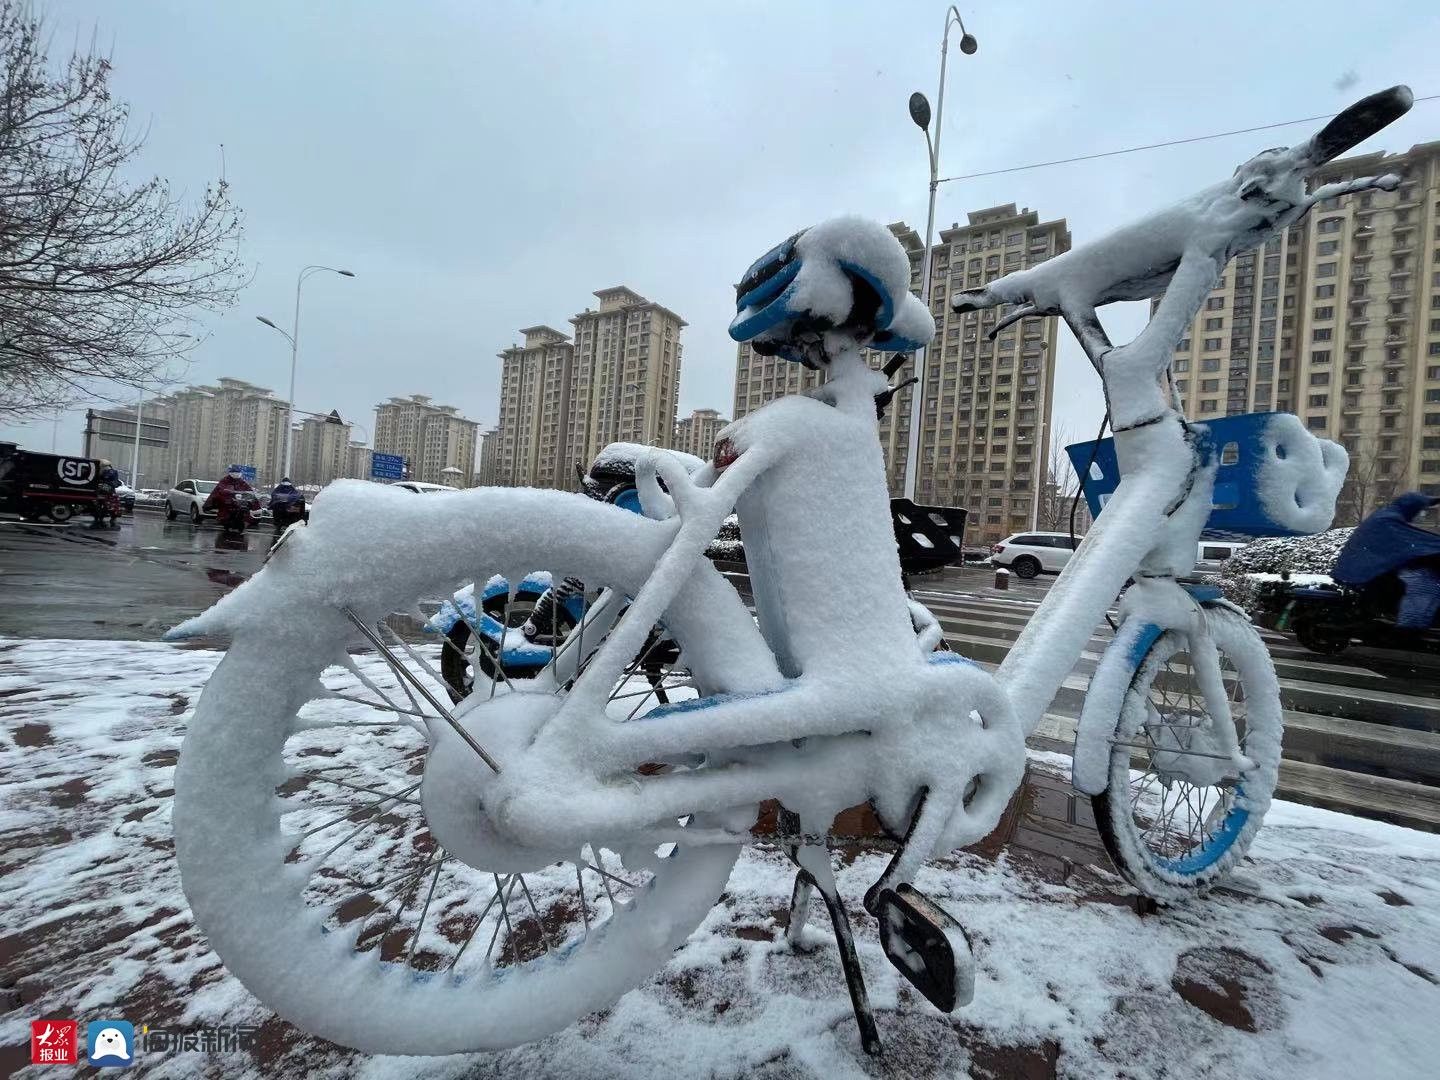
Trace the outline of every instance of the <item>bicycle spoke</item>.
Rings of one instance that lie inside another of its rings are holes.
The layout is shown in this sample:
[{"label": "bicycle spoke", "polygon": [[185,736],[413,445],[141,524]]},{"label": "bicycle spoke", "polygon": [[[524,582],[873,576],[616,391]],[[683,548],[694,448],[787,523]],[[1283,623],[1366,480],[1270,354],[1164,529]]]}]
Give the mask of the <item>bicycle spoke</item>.
[{"label": "bicycle spoke", "polygon": [[[379,818],[379,814],[372,814],[352,832],[338,842],[317,861],[312,864],[309,872],[311,877],[331,857],[349,842],[372,825]],[[419,788],[421,783],[417,782],[402,793],[408,795]]]},{"label": "bicycle spoke", "polygon": [[[435,871],[432,877],[426,899],[419,916],[406,955],[405,962],[407,966],[411,965],[416,947],[419,941],[427,913],[433,898],[444,860],[443,857],[436,861]],[[442,849],[437,849],[437,853]]]},{"label": "bicycle spoke", "polygon": [[551,951],[549,933],[546,927],[526,881],[521,874],[520,879],[521,887],[539,928],[542,943],[547,953]]},{"label": "bicycle spoke", "polygon": [[496,773],[500,773],[500,766],[474,738],[414,675],[391,655],[381,639],[362,622],[350,609],[346,608],[345,613],[351,621],[372,644],[380,650],[383,656],[399,676],[410,682],[422,695],[455,732]]},{"label": "bicycle spoke", "polygon": [[[449,969],[453,971],[469,945],[484,922],[486,917],[491,909],[499,899],[505,885],[499,884],[479,916],[476,922],[452,960]],[[506,876],[505,883],[509,883],[510,877]],[[498,874],[495,880],[499,881]],[[499,925],[497,921],[497,934]]]}]

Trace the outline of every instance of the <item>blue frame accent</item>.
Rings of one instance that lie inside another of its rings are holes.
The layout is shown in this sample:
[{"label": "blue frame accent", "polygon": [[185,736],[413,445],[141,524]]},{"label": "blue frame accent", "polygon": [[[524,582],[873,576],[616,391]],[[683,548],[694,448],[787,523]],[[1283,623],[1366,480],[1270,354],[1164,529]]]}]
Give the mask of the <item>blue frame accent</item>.
[{"label": "blue frame accent", "polygon": [[1182,588],[1196,601],[1202,603],[1217,601],[1223,598],[1222,590],[1217,586],[1204,583],[1181,583]]},{"label": "blue frame accent", "polygon": [[742,700],[764,697],[786,692],[787,686],[772,689],[752,692],[741,692],[723,693],[662,705],[630,722],[659,719],[679,714],[697,711]]},{"label": "blue frame accent", "polygon": [[936,650],[927,657],[927,663],[934,665],[961,664],[978,668],[979,666],[976,662],[953,651]]}]

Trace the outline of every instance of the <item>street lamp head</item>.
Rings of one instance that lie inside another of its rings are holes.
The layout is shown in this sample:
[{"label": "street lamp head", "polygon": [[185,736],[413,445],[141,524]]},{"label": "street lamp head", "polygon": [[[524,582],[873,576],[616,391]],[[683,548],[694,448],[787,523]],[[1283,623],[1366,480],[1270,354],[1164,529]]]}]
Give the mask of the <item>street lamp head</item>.
[{"label": "street lamp head", "polygon": [[256,316],[257,320],[266,325],[274,329],[280,329],[275,323],[265,316]]},{"label": "street lamp head", "polygon": [[923,93],[916,91],[910,96],[908,104],[909,113],[912,120],[921,130],[928,130],[931,118],[931,108],[927,98]]},{"label": "street lamp head", "polygon": [[[348,278],[352,278],[356,276],[354,273],[348,270],[342,270],[344,269],[335,271],[340,275]],[[973,44],[969,51],[973,52],[974,50]],[[963,43],[962,46],[963,49]]]},{"label": "street lamp head", "polygon": [[976,38],[971,33],[964,32],[959,44],[960,49],[964,54],[969,55],[975,54],[978,48],[978,43]]}]

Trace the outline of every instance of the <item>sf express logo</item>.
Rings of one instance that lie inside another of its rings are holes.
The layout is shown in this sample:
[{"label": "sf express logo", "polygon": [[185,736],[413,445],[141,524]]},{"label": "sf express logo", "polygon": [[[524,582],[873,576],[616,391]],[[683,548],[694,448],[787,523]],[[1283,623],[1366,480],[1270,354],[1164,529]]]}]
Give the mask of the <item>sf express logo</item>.
[{"label": "sf express logo", "polygon": [[87,485],[96,478],[98,470],[97,464],[94,460],[62,458],[58,464],[57,469],[60,480],[64,483],[79,486]]}]

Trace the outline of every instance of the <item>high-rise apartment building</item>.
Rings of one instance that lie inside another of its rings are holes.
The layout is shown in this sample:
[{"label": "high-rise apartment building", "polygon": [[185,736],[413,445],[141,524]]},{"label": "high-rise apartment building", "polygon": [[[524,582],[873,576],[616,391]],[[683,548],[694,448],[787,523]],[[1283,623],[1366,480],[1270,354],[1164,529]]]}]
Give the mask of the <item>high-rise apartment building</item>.
[{"label": "high-rise apartment building", "polygon": [[512,347],[499,354],[502,364],[499,416],[499,436],[496,446],[495,474],[500,485],[567,489],[573,486],[573,470],[568,459],[574,346],[564,333],[541,324],[522,330],[525,345]]},{"label": "high-rise apartment building", "polygon": [[[1065,220],[1041,221],[1037,212],[1008,204],[970,213],[965,224],[942,230],[931,258],[931,305],[938,333],[927,352],[916,497],[920,503],[963,506],[970,511],[966,539],[980,545],[1031,527],[1038,484],[1045,476],[1058,325],[1054,317],[1028,320],[1006,328],[994,342],[987,337],[1001,315],[997,310],[959,315],[949,310],[949,296],[954,291],[978,287],[1006,273],[1035,265],[1069,249],[1071,240]],[[737,351],[735,416],[743,416],[770,399],[817,385],[821,374],[777,358],[757,356],[746,344]],[[910,429],[911,390],[897,394],[879,428],[892,495],[903,491]],[[910,255],[912,290],[919,294],[924,241],[903,222],[889,226]],[[902,380],[912,375],[913,361],[907,361],[893,378]],[[886,354],[870,354],[869,361],[875,368],[893,358]]]},{"label": "high-rise apartment building", "polygon": [[676,426],[673,448],[707,460],[711,458],[717,434],[729,421],[719,415],[718,411],[713,409],[697,409],[688,417],[680,420]]},{"label": "high-rise apartment building", "polygon": [[606,444],[619,441],[667,447],[674,437],[682,352],[679,333],[688,324],[672,311],[622,286],[595,291],[600,309],[587,309],[569,320],[574,325],[573,402],[566,427],[570,457],[587,465]]},{"label": "high-rise apartment building", "polygon": [[144,403],[146,415],[164,415],[170,422],[170,456],[166,465],[170,482],[177,478],[218,479],[231,463],[255,467],[259,485],[277,483],[283,468],[285,427],[288,419],[288,403],[274,397],[271,391],[239,379],[223,377],[214,386],[194,386]]},{"label": "high-rise apartment building", "polygon": [[502,365],[499,422],[493,438],[493,483],[502,485],[548,487],[566,490],[576,485],[575,466],[586,467],[603,446],[618,440],[667,447],[674,439],[681,356],[680,333],[686,323],[673,312],[622,286],[598,291],[599,310],[587,310],[573,317],[574,339],[546,325],[523,329],[524,343],[498,353]]},{"label": "high-rise apartment building", "polygon": [[1305,219],[1257,250],[1241,254],[1227,266],[1176,352],[1171,371],[1187,412],[1194,420],[1271,409],[1297,413],[1313,433],[1340,441],[1351,454],[1350,471],[1336,524],[1352,524],[1397,492],[1416,487],[1440,494],[1440,142],[1430,142],[1393,156],[1377,153],[1333,161],[1314,177],[1314,185],[1391,172],[1403,177],[1397,192],[1369,191],[1320,202]]},{"label": "high-rise apartment building", "polygon": [[393,397],[375,407],[374,452],[403,456],[409,464],[409,479],[458,487],[470,484],[474,469],[477,422],[459,416],[456,407],[432,404],[428,395],[413,395],[409,398]]},{"label": "high-rise apartment building", "polygon": [[337,478],[351,475],[350,468],[351,425],[343,423],[336,414],[334,418],[307,417],[293,429],[294,447],[291,464],[291,480],[297,484],[322,486]]},{"label": "high-rise apartment building", "polygon": [[498,475],[498,459],[500,443],[499,429],[496,427],[479,435],[477,449],[477,464],[475,476],[475,486],[495,486],[499,484]]},{"label": "high-rise apartment building", "polygon": [[361,479],[369,479],[371,474],[372,449],[361,442],[351,442],[347,449],[347,464],[345,477]]}]

